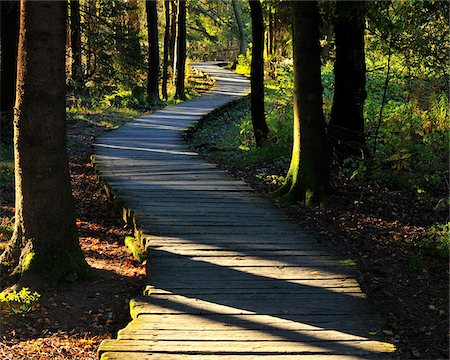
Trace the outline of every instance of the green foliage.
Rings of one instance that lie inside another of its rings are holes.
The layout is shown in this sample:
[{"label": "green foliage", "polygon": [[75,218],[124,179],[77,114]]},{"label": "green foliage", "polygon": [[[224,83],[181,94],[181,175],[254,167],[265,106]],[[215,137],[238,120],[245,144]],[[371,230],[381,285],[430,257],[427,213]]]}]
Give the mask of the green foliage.
[{"label": "green foliage", "polygon": [[30,288],[24,287],[18,292],[15,290],[9,293],[0,293],[0,303],[6,305],[6,309],[11,313],[16,314],[24,314],[30,311],[33,306],[40,298],[40,294],[36,292],[31,292]]},{"label": "green foliage", "polygon": [[419,247],[426,253],[439,256],[443,258],[449,258],[450,232],[450,223],[445,224],[438,224],[429,228],[426,234],[419,243]]},{"label": "green foliage", "polygon": [[133,255],[135,259],[141,263],[145,261],[146,257],[146,252],[139,240],[133,237],[129,236],[127,236],[124,241],[125,245],[129,248]]},{"label": "green foliage", "polygon": [[80,105],[79,107],[73,106],[67,109],[68,122],[71,123],[78,121],[83,122],[91,126],[95,126],[104,127],[110,129],[114,129],[139,116],[140,112],[133,109],[121,107],[109,107],[97,102],[98,105],[88,106],[84,106]]}]

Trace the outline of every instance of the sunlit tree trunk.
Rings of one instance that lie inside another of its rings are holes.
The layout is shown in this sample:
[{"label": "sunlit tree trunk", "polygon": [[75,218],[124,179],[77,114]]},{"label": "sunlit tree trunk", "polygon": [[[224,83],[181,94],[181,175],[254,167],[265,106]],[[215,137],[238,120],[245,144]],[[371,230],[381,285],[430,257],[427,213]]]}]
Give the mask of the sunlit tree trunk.
[{"label": "sunlit tree trunk", "polygon": [[83,79],[82,58],[81,33],[80,5],[79,0],[70,0],[70,39],[72,56],[71,71],[71,75],[75,90],[79,90],[80,86],[82,86]]},{"label": "sunlit tree trunk", "polygon": [[366,72],[364,45],[365,17],[365,1],[338,1],[336,5],[335,35],[336,53],[336,58],[334,71],[335,77],[335,87],[333,103],[329,127],[330,137],[335,147],[341,157],[361,154],[365,148],[364,125],[363,109],[366,96],[365,84]]},{"label": "sunlit tree trunk", "polygon": [[177,0],[170,0],[171,8],[170,32],[169,41],[169,65],[172,70],[172,81],[174,84],[175,80],[176,51],[177,35],[177,21],[178,13]]},{"label": "sunlit tree trunk", "polygon": [[18,31],[19,33],[19,3],[15,1],[0,1],[1,33],[1,58],[0,81],[0,111],[2,114],[0,126],[1,143],[12,144],[12,119],[15,96],[16,69],[17,65]]},{"label": "sunlit tree trunk", "polygon": [[297,1],[292,3],[293,11],[293,43],[294,65],[294,139],[292,157],[290,166],[285,183],[275,195],[282,196],[282,200],[289,201],[304,200],[307,207],[313,201],[322,201],[329,190],[329,165],[324,116],[322,106],[321,63],[321,51],[319,43],[319,14],[317,2],[313,1]]},{"label": "sunlit tree trunk", "polygon": [[247,47],[247,45],[244,28],[242,20],[241,11],[240,7],[237,1],[238,0],[232,0],[232,5],[236,21],[238,27],[239,33],[240,54],[245,55]]},{"label": "sunlit tree trunk", "polygon": [[252,35],[253,39],[251,69],[251,109],[252,121],[256,143],[257,146],[261,146],[262,144],[267,138],[269,132],[265,117],[264,98],[264,59],[263,55],[264,47],[264,28],[262,8],[259,0],[249,0],[250,6],[252,22]]},{"label": "sunlit tree trunk", "polygon": [[71,192],[67,151],[65,98],[66,94],[65,73],[65,52],[67,3],[59,1],[32,1],[20,0],[20,34],[19,41],[16,110],[14,124],[14,134],[16,201],[15,227],[13,236],[7,248],[0,259],[3,268],[7,263],[14,273],[21,274],[21,283],[32,285],[79,279],[88,273],[88,268],[79,245],[75,217],[75,210]]},{"label": "sunlit tree trunk", "polygon": [[176,89],[175,98],[183,100],[185,99],[185,74],[186,52],[186,0],[180,0],[178,6],[179,6],[178,13],[178,25],[177,48],[176,75]]},{"label": "sunlit tree trunk", "polygon": [[146,7],[147,17],[148,37],[149,51],[148,72],[147,99],[150,106],[158,105],[160,103],[159,90],[159,55],[158,32],[157,7],[156,0],[146,0]]},{"label": "sunlit tree trunk", "polygon": [[167,91],[168,73],[169,61],[169,51],[170,29],[170,0],[164,0],[165,20],[164,44],[163,49],[163,62],[162,85],[162,95],[164,100],[167,100],[168,96]]}]

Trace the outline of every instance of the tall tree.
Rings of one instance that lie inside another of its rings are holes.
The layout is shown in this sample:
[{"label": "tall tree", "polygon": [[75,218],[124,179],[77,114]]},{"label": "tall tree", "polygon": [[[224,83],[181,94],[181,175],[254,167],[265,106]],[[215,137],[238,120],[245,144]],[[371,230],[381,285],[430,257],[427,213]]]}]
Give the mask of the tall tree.
[{"label": "tall tree", "polygon": [[307,207],[313,201],[320,201],[326,196],[329,186],[329,167],[324,115],[322,107],[321,60],[321,51],[319,41],[319,13],[317,1],[296,1],[291,3],[293,8],[293,44],[294,66],[294,138],[291,164],[284,184],[275,195],[283,196],[283,200],[289,201],[298,200],[304,200]]},{"label": "tall tree", "polygon": [[80,5],[79,0],[70,0],[70,37],[72,57],[71,70],[71,75],[74,86],[77,91],[82,85],[83,79],[82,58],[81,35],[81,26],[80,9]]},{"label": "tall tree", "polygon": [[148,76],[147,99],[150,106],[158,105],[160,103],[159,90],[159,55],[158,32],[157,7],[156,0],[147,0],[146,3],[147,23],[148,31],[149,56],[148,65]]},{"label": "tall tree", "polygon": [[183,100],[185,99],[185,74],[186,52],[186,0],[179,0],[178,7],[178,23],[177,46],[176,76],[176,89],[175,98]]},{"label": "tall tree", "polygon": [[170,32],[169,41],[169,59],[170,65],[172,69],[173,75],[175,74],[176,54],[177,25],[178,9],[177,4],[177,0],[170,0],[171,8]]},{"label": "tall tree", "polygon": [[0,24],[1,57],[0,82],[0,111],[2,114],[0,126],[1,141],[5,143],[12,143],[12,138],[11,134],[12,130],[12,115],[15,98],[15,84],[16,78],[17,56],[19,25],[19,3],[16,1],[0,1],[0,15],[1,19]]},{"label": "tall tree", "polygon": [[241,55],[245,55],[247,47],[245,32],[242,20],[241,11],[240,7],[237,1],[238,0],[232,0],[232,5],[238,28],[239,32],[239,40],[240,48],[239,52]]},{"label": "tall tree", "polygon": [[17,56],[19,25],[19,3],[16,1],[0,1],[0,7],[1,21],[0,25],[1,47],[1,79],[0,83],[1,89],[0,110],[1,112],[12,111],[14,105]]},{"label": "tall tree", "polygon": [[165,20],[164,45],[163,43],[163,62],[162,85],[162,95],[164,100],[167,100],[168,96],[167,91],[168,73],[169,63],[169,56],[170,28],[171,24],[170,22],[171,18],[170,13],[170,0],[164,0]]},{"label": "tall tree", "polygon": [[335,29],[336,59],[334,68],[335,80],[335,89],[329,129],[330,137],[342,156],[360,153],[365,148],[363,106],[367,95],[365,89],[366,71],[364,45],[365,17],[365,1],[337,1],[336,6]]},{"label": "tall tree", "polygon": [[41,282],[57,282],[63,280],[72,280],[86,275],[89,271],[79,244],[75,219],[75,211],[70,184],[67,150],[65,98],[66,94],[65,73],[65,52],[67,3],[60,1],[34,1],[20,0],[20,30],[18,56],[17,92],[14,132],[16,199],[15,227],[13,236],[7,248],[0,258],[1,267],[8,264],[13,273],[22,275],[21,282],[27,284],[41,284]]},{"label": "tall tree", "polygon": [[262,144],[267,138],[269,130],[265,119],[264,96],[264,59],[263,55],[264,47],[264,26],[262,8],[259,0],[249,0],[252,23],[252,35],[253,39],[251,67],[251,111],[252,121],[256,143],[257,146],[261,146]]}]

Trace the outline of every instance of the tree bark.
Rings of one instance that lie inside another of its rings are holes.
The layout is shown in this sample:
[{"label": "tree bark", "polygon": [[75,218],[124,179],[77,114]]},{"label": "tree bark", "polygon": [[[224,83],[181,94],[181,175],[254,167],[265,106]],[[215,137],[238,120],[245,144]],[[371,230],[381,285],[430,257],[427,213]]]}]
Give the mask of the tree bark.
[{"label": "tree bark", "polygon": [[176,0],[170,0],[171,8],[170,34],[169,39],[169,64],[172,69],[172,75],[174,78],[176,59],[175,61],[176,53],[177,25],[178,9],[177,5]]},{"label": "tree bark", "polygon": [[65,73],[65,52],[67,3],[57,1],[32,1],[20,0],[20,35],[19,40],[16,111],[14,122],[14,134],[16,201],[15,227],[12,239],[0,260],[3,266],[5,261],[14,269],[14,273],[21,274],[23,283],[53,283],[81,278],[89,273],[89,268],[84,259],[78,240],[77,229],[75,223],[75,210],[71,192],[67,151],[65,98],[66,94]]},{"label": "tree bark", "polygon": [[289,201],[304,200],[307,207],[314,201],[320,201],[324,199],[329,189],[329,166],[324,114],[322,107],[322,90],[320,69],[321,65],[321,51],[319,43],[319,13],[317,1],[297,1],[292,3],[293,9],[293,44],[294,66],[294,139],[292,157],[290,166],[285,183],[275,195],[282,195],[282,200]]},{"label": "tree bark", "polygon": [[265,119],[264,98],[264,59],[263,55],[264,47],[264,28],[262,8],[259,0],[249,0],[250,6],[252,22],[252,35],[253,39],[251,69],[251,111],[252,121],[256,143],[257,146],[261,146],[266,139],[267,139],[269,130]]},{"label": "tree bark", "polygon": [[164,0],[165,18],[165,31],[164,35],[163,56],[163,63],[162,86],[162,95],[164,100],[167,100],[168,96],[167,91],[168,73],[169,61],[169,51],[170,29],[170,0]]},{"label": "tree bark", "polygon": [[76,92],[83,84],[82,52],[81,39],[81,28],[80,9],[80,5],[79,0],[70,0],[70,39],[72,55],[71,72],[71,76]]},{"label": "tree bark", "polygon": [[237,1],[238,0],[232,0],[232,5],[238,28],[239,32],[239,36],[240,52],[241,56],[246,54],[247,45],[244,28],[242,21],[241,12],[241,10]]},{"label": "tree bark", "polygon": [[331,138],[341,157],[360,154],[365,148],[363,107],[366,97],[365,82],[366,72],[364,46],[365,16],[365,1],[338,1],[336,5],[335,33],[336,57],[334,72],[335,76],[335,89],[329,129]]},{"label": "tree bark", "polygon": [[183,100],[186,98],[185,93],[185,74],[186,52],[186,0],[180,0],[178,6],[179,6],[178,13],[178,25],[177,48],[176,77],[176,89],[175,98]]},{"label": "tree bark", "polygon": [[19,3],[15,1],[0,1],[0,7],[1,27],[0,31],[1,51],[0,86],[0,103],[1,121],[0,126],[1,142],[7,144],[12,144],[12,120],[16,89],[16,77],[17,57],[19,26]]},{"label": "tree bark", "polygon": [[16,1],[0,1],[1,23],[1,74],[1,80],[0,84],[1,88],[0,112],[12,111],[14,106],[17,57],[19,26],[19,3]]},{"label": "tree bark", "polygon": [[146,4],[147,19],[148,35],[149,52],[148,69],[147,99],[149,106],[154,106],[160,104],[159,89],[159,55],[158,32],[157,7],[156,0],[147,0]]}]

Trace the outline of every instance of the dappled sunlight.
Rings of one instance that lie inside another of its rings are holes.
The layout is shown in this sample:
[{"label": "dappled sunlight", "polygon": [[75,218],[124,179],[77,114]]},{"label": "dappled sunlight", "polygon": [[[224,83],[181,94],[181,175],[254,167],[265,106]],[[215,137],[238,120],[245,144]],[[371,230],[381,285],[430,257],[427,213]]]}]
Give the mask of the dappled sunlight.
[{"label": "dappled sunlight", "polygon": [[124,150],[141,151],[159,153],[177,155],[181,155],[198,156],[198,153],[193,152],[189,151],[173,151],[165,149],[157,148],[148,148],[130,147],[114,145],[106,144],[96,144],[97,147],[109,148],[114,149],[120,149]]}]

